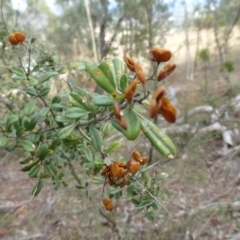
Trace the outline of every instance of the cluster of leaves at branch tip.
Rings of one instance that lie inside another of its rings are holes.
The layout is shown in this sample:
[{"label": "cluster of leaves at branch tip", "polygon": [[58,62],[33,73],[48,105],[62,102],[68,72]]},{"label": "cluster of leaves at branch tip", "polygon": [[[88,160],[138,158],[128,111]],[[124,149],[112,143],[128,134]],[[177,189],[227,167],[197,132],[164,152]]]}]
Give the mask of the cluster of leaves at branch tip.
[{"label": "cluster of leaves at branch tip", "polygon": [[[159,86],[151,96],[147,90],[148,82],[152,80],[157,82],[161,81],[170,75],[177,66],[169,64],[163,66],[157,75],[157,69],[171,58],[171,51],[155,48],[149,51],[149,59],[157,64],[155,73],[151,77],[147,77],[144,67],[129,56],[125,56],[124,60],[117,58],[103,60],[99,65],[89,61],[80,61],[74,70],[82,71],[89,76],[104,90],[104,94],[93,93],[79,87],[72,78],[68,79],[69,90],[51,96],[51,80],[59,75],[61,71],[45,69],[42,64],[46,60],[41,59],[31,68],[25,69],[19,57],[20,65],[9,68],[16,81],[27,81],[23,84],[27,99],[19,112],[8,116],[1,120],[0,146],[11,152],[18,147],[23,149],[27,157],[19,163],[23,166],[20,171],[27,172],[30,178],[37,179],[32,193],[35,197],[44,188],[44,179],[51,178],[55,190],[62,186],[68,186],[64,179],[67,165],[74,172],[73,161],[77,161],[87,169],[85,173],[94,175],[93,182],[105,185],[109,188],[109,198],[103,198],[103,204],[108,211],[113,211],[113,204],[111,198],[121,198],[123,187],[127,191],[132,201],[139,209],[158,208],[155,201],[148,193],[140,194],[140,187],[136,185],[136,181],[144,179],[144,186],[157,196],[161,194],[159,188],[155,186],[154,181],[147,173],[147,156],[143,156],[138,151],[134,151],[130,160],[111,160],[110,154],[115,154],[121,149],[121,142],[117,140],[112,142],[106,146],[106,139],[114,130],[120,132],[124,138],[130,141],[135,141],[142,132],[146,138],[159,153],[168,158],[175,158],[177,153],[172,140],[153,123],[147,117],[154,118],[160,115],[169,123],[174,123],[176,119],[176,110],[167,97],[167,91],[164,86]],[[25,41],[25,35],[19,32],[9,34],[9,41],[13,46]],[[87,190],[88,182],[83,187],[77,177],[83,173],[74,173],[78,182],[77,188]],[[29,58],[33,57],[34,51],[30,51],[34,42],[27,43],[29,51]],[[153,218],[152,212],[147,212],[146,216]]]}]

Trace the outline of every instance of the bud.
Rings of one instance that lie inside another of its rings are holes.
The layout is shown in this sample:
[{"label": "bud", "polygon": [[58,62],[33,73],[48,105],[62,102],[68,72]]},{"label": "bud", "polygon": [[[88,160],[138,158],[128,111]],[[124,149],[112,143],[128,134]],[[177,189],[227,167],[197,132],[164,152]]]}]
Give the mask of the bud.
[{"label": "bud", "polygon": [[168,98],[164,97],[163,96],[162,102],[162,106],[160,110],[159,109],[159,114],[160,114],[164,117],[166,121],[170,123],[174,123],[176,120],[176,109],[170,102]]},{"label": "bud", "polygon": [[145,156],[141,156],[137,161],[142,165],[144,165],[147,161],[149,159]]},{"label": "bud", "polygon": [[19,43],[14,34],[10,34],[8,38],[9,42],[13,45],[17,45]]},{"label": "bud", "polygon": [[171,51],[165,49],[161,49],[156,47],[156,48],[151,49],[148,55],[149,60],[153,61],[158,63],[158,64],[162,62],[166,62],[170,60],[172,55],[171,52]]},{"label": "bud", "polygon": [[129,103],[130,102],[131,102],[136,90],[137,86],[137,81],[135,78],[129,85],[125,91],[125,97]]},{"label": "bud", "polygon": [[176,66],[176,64],[167,64],[160,72],[157,78],[158,81],[160,81],[164,79],[168,76],[175,70]]},{"label": "bud", "polygon": [[158,114],[160,109],[161,109],[162,103],[161,99],[164,97],[166,90],[165,92],[165,87],[161,86],[159,86],[154,93],[152,100],[150,104],[150,108],[149,113],[150,118],[154,118]]},{"label": "bud", "polygon": [[146,77],[141,66],[139,65],[141,64],[136,63],[134,64],[135,70],[135,72],[138,79],[142,84],[145,84],[146,80]]},{"label": "bud", "polygon": [[25,35],[23,33],[19,32],[15,32],[14,35],[18,42],[22,43],[25,39]]},{"label": "bud", "polygon": [[131,160],[129,160],[127,164],[129,170],[133,175],[137,173],[138,172],[141,165],[139,164],[141,163]]},{"label": "bud", "polygon": [[139,152],[138,151],[134,151],[132,154],[132,158],[136,161],[138,161],[138,160],[141,156]]},{"label": "bud", "polygon": [[135,64],[133,60],[133,59],[128,56],[125,56],[124,59],[127,66],[129,70],[134,72],[135,70]]},{"label": "bud", "polygon": [[107,211],[112,211],[113,209],[112,201],[108,198],[106,198],[102,200],[102,202],[104,206]]}]

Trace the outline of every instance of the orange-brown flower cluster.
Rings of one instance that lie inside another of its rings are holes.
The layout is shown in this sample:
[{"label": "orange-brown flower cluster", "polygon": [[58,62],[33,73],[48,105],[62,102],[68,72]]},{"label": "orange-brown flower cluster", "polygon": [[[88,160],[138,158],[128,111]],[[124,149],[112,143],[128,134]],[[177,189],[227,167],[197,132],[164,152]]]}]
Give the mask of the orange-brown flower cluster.
[{"label": "orange-brown flower cluster", "polygon": [[105,167],[101,173],[101,175],[106,177],[107,181],[107,183],[111,186],[118,187],[119,185],[122,189],[128,182],[128,181],[132,175],[136,174],[139,170],[139,168],[147,162],[147,157],[145,156],[141,156],[139,152],[135,150],[132,154],[132,159],[128,160],[128,162],[126,163],[120,161],[116,161],[109,165]]},{"label": "orange-brown flower cluster", "polygon": [[102,202],[104,206],[107,211],[112,211],[113,209],[113,205],[111,199],[107,198],[104,198],[102,201]]},{"label": "orange-brown flower cluster", "polygon": [[13,45],[17,45],[18,43],[22,43],[25,39],[25,35],[23,33],[19,32],[15,32],[15,33],[10,34],[8,38],[9,42]]},{"label": "orange-brown flower cluster", "polygon": [[122,126],[123,129],[127,130],[127,124],[125,119],[123,118],[121,109],[117,103],[114,103],[114,108],[113,112],[114,110],[114,115],[116,119],[120,126]]},{"label": "orange-brown flower cluster", "polygon": [[149,112],[150,118],[153,118],[157,116],[157,114],[161,114],[165,119],[167,121],[171,123],[174,123],[176,120],[176,109],[171,103],[168,98],[165,97],[165,89],[163,86],[159,86],[154,93],[150,106],[150,108]]},{"label": "orange-brown flower cluster", "polygon": [[149,52],[148,56],[149,60],[153,61],[158,63],[158,64],[162,62],[166,62],[170,60],[172,55],[171,51],[164,49],[162,49],[157,47],[152,49]]},{"label": "orange-brown flower cluster", "polygon": [[[146,163],[148,159],[146,156],[141,156],[139,152],[135,150],[132,154],[132,158],[125,163],[120,161],[116,161],[109,165],[108,165],[102,170],[101,175],[106,177],[106,181],[110,186],[119,187],[123,188],[128,182],[131,176],[135,174],[139,171],[140,167]],[[108,198],[103,198],[102,202],[106,210],[111,211],[113,210],[113,206],[112,201]]]}]

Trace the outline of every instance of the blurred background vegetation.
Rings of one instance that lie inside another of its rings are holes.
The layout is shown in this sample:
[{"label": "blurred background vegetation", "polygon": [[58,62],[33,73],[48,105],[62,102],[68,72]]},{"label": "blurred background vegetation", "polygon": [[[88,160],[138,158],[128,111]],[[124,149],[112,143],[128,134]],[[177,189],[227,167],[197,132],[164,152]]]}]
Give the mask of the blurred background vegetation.
[{"label": "blurred background vegetation", "polygon": [[[159,123],[160,127],[170,135],[178,148],[178,158],[167,163],[158,153],[153,152],[153,159],[152,174],[159,172],[168,172],[169,178],[161,182],[161,188],[166,197],[162,202],[172,217],[164,209],[156,210],[157,218],[152,223],[136,210],[127,197],[118,200],[116,210],[112,213],[105,213],[101,206],[101,196],[102,186],[91,184],[88,190],[76,190],[71,173],[67,178],[70,187],[54,191],[50,181],[38,197],[31,199],[31,190],[35,182],[20,171],[19,161],[22,157],[22,153],[16,151],[11,153],[1,150],[0,169],[0,238],[7,239],[164,239],[240,239],[240,132],[240,67],[240,0],[167,0],[17,0],[7,1],[1,0],[0,43],[0,92],[1,96],[0,109],[1,117],[12,111],[20,111],[21,104],[26,100],[21,91],[22,86],[14,78],[7,68],[11,66],[18,66],[19,62],[7,40],[8,32],[20,31],[25,33],[29,40],[34,42],[35,58],[31,58],[32,64],[38,63],[45,67],[62,72],[60,77],[53,82],[52,94],[63,91],[66,87],[65,81],[69,78],[75,79],[79,87],[86,87],[92,91],[98,91],[93,83],[87,83],[87,79],[75,69],[81,59],[89,59],[99,63],[103,55],[109,58],[117,56],[121,58],[127,54],[141,62],[146,72],[150,72],[150,64],[145,60],[149,50],[156,46],[169,49],[173,54],[173,62],[177,64],[177,69],[165,82],[169,96],[178,110],[178,121],[170,126],[164,122]],[[130,151],[137,144],[125,142],[122,138],[123,145],[122,154]],[[143,138],[137,143],[148,154],[149,148]],[[18,50],[24,62],[26,53],[23,48]],[[80,174],[81,181],[88,182],[88,176]],[[74,169],[80,173],[81,168],[77,162]]]}]

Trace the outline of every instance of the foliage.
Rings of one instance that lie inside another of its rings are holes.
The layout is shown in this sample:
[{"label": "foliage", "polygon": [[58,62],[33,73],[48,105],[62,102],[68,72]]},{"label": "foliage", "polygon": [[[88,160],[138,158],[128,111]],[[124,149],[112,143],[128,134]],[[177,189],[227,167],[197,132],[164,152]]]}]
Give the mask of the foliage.
[{"label": "foliage", "polygon": [[[165,96],[165,87],[160,87],[161,91],[156,90],[151,101],[147,85],[148,81],[160,81],[169,75],[174,69],[163,68],[160,74],[165,76],[160,79],[156,74],[158,66],[171,59],[171,51],[155,48],[149,51],[150,60],[157,63],[154,71],[148,79],[140,64],[128,57],[127,66],[131,63],[131,73],[126,70],[124,61],[119,58],[103,60],[98,64],[84,60],[78,62],[72,68],[77,72],[81,72],[92,79],[104,90],[104,94],[89,91],[85,88],[78,86],[73,78],[68,78],[66,82],[68,89],[54,94],[51,90],[54,80],[58,81],[63,69],[67,67],[55,56],[45,50],[35,47],[36,42],[30,37],[25,38],[24,33],[18,32],[10,35],[9,40],[13,49],[13,57],[18,58],[18,65],[8,67],[8,73],[15,85],[20,88],[23,99],[19,101],[20,109],[11,109],[0,120],[1,124],[0,145],[8,151],[13,151],[17,148],[22,149],[26,158],[20,162],[22,171],[28,173],[29,178],[37,179],[32,191],[33,196],[38,195],[44,186],[45,179],[51,179],[55,189],[68,185],[65,179],[66,175],[66,169],[75,161],[83,166],[83,172],[79,172],[75,176],[78,183],[77,188],[82,189],[88,187],[81,184],[78,177],[85,172],[96,184],[109,185],[108,197],[117,199],[122,196],[123,187],[127,188],[128,195],[139,210],[144,210],[147,218],[154,221],[154,213],[150,211],[159,208],[160,204],[159,199],[163,196],[157,181],[162,180],[169,175],[164,174],[153,177],[148,176],[146,164],[148,157],[140,155],[138,151],[133,152],[133,159],[120,161],[114,160],[111,156],[115,158],[121,147],[121,141],[115,141],[108,145],[104,141],[116,131],[120,132],[128,141],[135,141],[139,136],[141,131],[160,154],[171,159],[176,156],[176,150],[172,140],[153,123],[147,119],[146,110],[149,108],[155,118],[160,113],[168,122],[176,122],[176,111],[174,107]],[[113,206],[110,200],[103,201],[107,210],[111,211]],[[19,56],[25,51],[25,58]],[[139,183],[144,180],[144,184]]]}]

